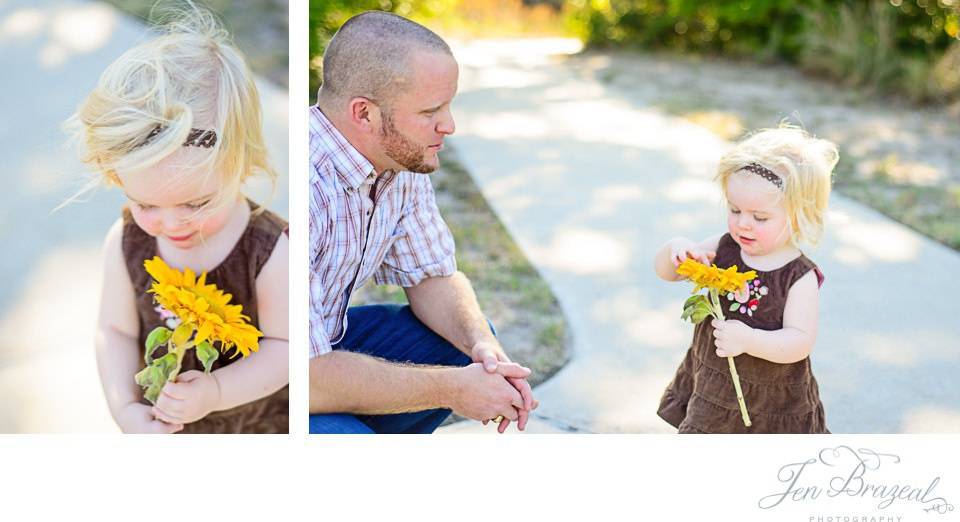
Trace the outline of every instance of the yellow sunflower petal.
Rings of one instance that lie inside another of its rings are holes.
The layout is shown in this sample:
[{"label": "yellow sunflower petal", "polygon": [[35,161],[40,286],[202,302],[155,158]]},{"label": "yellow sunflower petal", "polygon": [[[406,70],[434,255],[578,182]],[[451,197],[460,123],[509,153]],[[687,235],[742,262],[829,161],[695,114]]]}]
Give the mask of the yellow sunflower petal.
[{"label": "yellow sunflower petal", "polygon": [[242,313],[243,307],[238,304],[230,304],[231,294],[225,293],[214,285],[206,283],[206,271],[198,277],[192,269],[186,267],[183,273],[171,268],[158,256],[144,262],[144,267],[154,279],[149,292],[154,294],[154,299],[167,310],[179,317],[183,324],[196,328],[195,342],[209,341],[220,344],[220,349],[225,353],[232,348],[235,352],[233,356],[241,355],[245,357],[258,350],[258,339],[264,334],[248,323],[249,317]]}]

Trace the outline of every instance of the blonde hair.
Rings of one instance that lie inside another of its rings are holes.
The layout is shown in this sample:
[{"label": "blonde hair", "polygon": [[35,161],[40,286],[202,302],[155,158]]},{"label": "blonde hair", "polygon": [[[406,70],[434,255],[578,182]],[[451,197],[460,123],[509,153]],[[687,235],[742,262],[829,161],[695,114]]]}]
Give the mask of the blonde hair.
[{"label": "blonde hair", "polygon": [[216,131],[217,139],[212,148],[187,147],[204,151],[200,165],[210,165],[209,175],[218,175],[220,190],[205,211],[211,213],[229,203],[230,195],[237,193],[245,180],[258,173],[267,174],[275,188],[277,173],[269,164],[261,128],[261,112],[258,92],[243,56],[229,41],[229,36],[210,12],[188,1],[186,8],[167,11],[154,37],[130,49],[109,65],[102,74],[96,87],[80,105],[67,124],[82,146],[81,160],[101,175],[92,184],[121,185],[116,171],[136,171],[153,166],[181,150],[193,128]]},{"label": "blonde hair", "polygon": [[715,180],[721,185],[725,198],[729,177],[752,163],[758,164],[775,173],[783,182],[782,197],[787,211],[791,244],[798,247],[802,243],[816,245],[822,237],[824,226],[824,219],[831,189],[832,172],[840,157],[836,145],[832,142],[814,137],[802,129],[787,124],[775,129],[763,129],[747,137],[721,158]]}]

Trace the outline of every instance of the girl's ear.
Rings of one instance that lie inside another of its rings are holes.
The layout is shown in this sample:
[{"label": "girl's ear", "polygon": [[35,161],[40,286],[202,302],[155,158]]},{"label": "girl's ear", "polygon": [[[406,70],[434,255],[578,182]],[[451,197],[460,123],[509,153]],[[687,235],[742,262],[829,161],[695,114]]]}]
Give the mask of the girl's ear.
[{"label": "girl's ear", "polygon": [[380,119],[381,117],[380,108],[376,103],[369,99],[364,97],[355,97],[349,101],[348,107],[350,123],[361,132],[368,133],[376,132],[380,127]]}]

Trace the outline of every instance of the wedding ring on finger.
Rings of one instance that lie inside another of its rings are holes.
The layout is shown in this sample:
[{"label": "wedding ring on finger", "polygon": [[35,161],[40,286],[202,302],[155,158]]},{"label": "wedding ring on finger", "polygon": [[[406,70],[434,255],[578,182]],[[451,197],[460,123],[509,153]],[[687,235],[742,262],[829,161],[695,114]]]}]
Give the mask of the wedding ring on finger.
[{"label": "wedding ring on finger", "polygon": [[491,420],[491,421],[498,424],[504,420],[504,416],[502,415],[500,415],[492,419]]}]

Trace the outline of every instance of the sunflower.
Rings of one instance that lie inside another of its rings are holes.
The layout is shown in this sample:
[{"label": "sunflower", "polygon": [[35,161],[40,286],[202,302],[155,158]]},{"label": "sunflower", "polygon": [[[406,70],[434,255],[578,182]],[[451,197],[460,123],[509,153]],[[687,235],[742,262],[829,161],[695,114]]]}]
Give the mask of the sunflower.
[{"label": "sunflower", "polygon": [[206,271],[197,277],[195,272],[187,267],[181,272],[168,266],[160,257],[155,257],[144,262],[144,267],[154,280],[149,292],[154,294],[155,300],[168,311],[176,315],[184,324],[192,327],[197,332],[193,342],[198,345],[204,341],[219,342],[221,352],[225,353],[231,348],[235,349],[233,356],[241,355],[245,357],[259,349],[258,339],[264,334],[248,322],[250,318],[242,313],[242,305],[230,305],[232,296],[223,292],[213,284],[206,284]]},{"label": "sunflower", "polygon": [[688,258],[676,269],[676,273],[689,279],[697,286],[692,293],[696,293],[703,287],[725,292],[731,292],[739,290],[750,280],[756,278],[756,272],[752,270],[740,273],[735,265],[726,269],[720,269],[716,265],[708,266]]},{"label": "sunflower", "polygon": [[734,265],[722,271],[718,269],[718,276],[717,289],[722,292],[733,292],[738,291],[744,288],[747,282],[756,277],[756,272],[752,270],[746,272],[738,273],[736,265]]},{"label": "sunflower", "polygon": [[[738,272],[737,266],[732,266],[726,269],[721,269],[715,265],[708,266],[688,258],[677,267],[676,273],[687,278],[696,285],[693,293],[697,294],[702,288],[707,288],[709,292],[705,295],[696,295],[685,301],[682,319],[688,319],[695,323],[700,323],[710,315],[721,321],[725,320],[719,300],[719,292],[734,292],[744,288],[745,284],[756,277],[756,272],[752,270],[745,272]],[[745,426],[751,426],[751,422],[743,394],[734,359],[728,356],[728,363],[735,391],[743,421]]]}]

